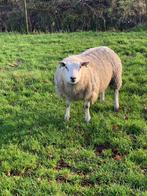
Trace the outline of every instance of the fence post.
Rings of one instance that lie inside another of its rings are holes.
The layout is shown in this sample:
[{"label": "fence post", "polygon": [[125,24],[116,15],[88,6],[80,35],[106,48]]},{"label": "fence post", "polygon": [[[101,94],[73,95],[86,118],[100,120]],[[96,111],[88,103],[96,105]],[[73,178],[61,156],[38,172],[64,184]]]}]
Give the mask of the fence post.
[{"label": "fence post", "polygon": [[28,18],[27,5],[27,4],[26,0],[24,0],[24,7],[25,17],[26,31],[27,35],[29,33],[29,29]]}]

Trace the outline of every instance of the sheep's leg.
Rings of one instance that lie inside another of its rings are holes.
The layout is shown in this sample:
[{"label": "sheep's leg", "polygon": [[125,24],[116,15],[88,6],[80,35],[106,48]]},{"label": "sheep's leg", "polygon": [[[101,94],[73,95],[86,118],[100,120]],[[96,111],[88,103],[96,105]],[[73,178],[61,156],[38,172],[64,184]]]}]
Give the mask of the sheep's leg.
[{"label": "sheep's leg", "polygon": [[118,112],[119,110],[119,91],[122,85],[122,71],[121,66],[120,64],[120,68],[116,70],[115,71],[113,74],[113,78],[112,78],[115,91],[114,106],[114,111]]},{"label": "sheep's leg", "polygon": [[67,98],[66,103],[66,112],[65,113],[64,120],[69,121],[70,117],[70,102]]},{"label": "sheep's leg", "polygon": [[100,100],[101,102],[105,101],[105,92],[101,92],[103,93],[100,93]]},{"label": "sheep's leg", "polygon": [[88,101],[87,100],[84,104],[85,117],[85,121],[88,123],[89,122],[91,118],[89,110],[90,106],[90,102]]},{"label": "sheep's leg", "polygon": [[117,112],[119,111],[119,90],[117,89],[115,89],[115,93],[114,106],[114,111]]}]

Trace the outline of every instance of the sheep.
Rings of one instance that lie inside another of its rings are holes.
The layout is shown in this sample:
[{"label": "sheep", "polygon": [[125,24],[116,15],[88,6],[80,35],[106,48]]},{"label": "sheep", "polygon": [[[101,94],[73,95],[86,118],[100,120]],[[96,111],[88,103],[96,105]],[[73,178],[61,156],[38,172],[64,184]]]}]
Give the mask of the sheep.
[{"label": "sheep", "polygon": [[89,110],[91,104],[95,103],[98,97],[100,96],[100,100],[104,102],[105,96],[105,91],[109,85],[111,83],[114,88],[115,92],[114,101],[114,110],[117,112],[119,109],[119,91],[122,85],[122,64],[120,59],[118,55],[111,49],[105,46],[90,48],[84,52],[77,55],[73,55],[63,59],[59,64],[55,73],[54,79],[55,83],[56,91],[59,96],[66,98],[66,110],[64,118],[67,122],[70,118],[70,107],[71,101],[75,101],[82,100],[84,101],[85,121],[88,122],[90,121],[91,117]]}]

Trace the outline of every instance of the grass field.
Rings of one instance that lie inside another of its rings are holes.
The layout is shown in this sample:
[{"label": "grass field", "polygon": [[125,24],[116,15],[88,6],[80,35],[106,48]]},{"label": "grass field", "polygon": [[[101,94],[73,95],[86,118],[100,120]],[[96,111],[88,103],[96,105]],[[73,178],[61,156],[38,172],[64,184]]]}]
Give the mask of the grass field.
[{"label": "grass field", "polygon": [[[107,196],[124,195],[147,195],[147,179],[146,175],[147,169],[147,124],[146,126],[147,115],[147,31],[141,32],[115,33],[100,33],[92,32],[56,34],[25,35],[13,34],[0,34],[0,195],[4,196],[15,195],[56,195],[60,196],[69,195],[102,195]],[[78,102],[72,104],[72,117],[69,123],[65,123],[63,119],[65,108],[65,102],[61,100],[55,95],[53,79],[54,74],[58,61],[70,54],[75,54],[83,51],[88,48],[101,45],[105,45],[115,50],[121,57],[123,64],[123,85],[120,94],[120,113],[113,113],[113,98],[114,94],[112,89],[107,90],[105,103],[98,102],[91,107],[92,120],[88,125],[84,123],[83,112],[83,107],[82,103]]]}]

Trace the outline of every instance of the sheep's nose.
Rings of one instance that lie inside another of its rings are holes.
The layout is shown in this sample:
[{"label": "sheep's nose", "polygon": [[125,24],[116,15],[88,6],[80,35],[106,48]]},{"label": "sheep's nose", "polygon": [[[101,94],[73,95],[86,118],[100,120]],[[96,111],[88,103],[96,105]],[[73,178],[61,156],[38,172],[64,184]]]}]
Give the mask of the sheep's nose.
[{"label": "sheep's nose", "polygon": [[70,77],[71,81],[74,82],[75,82],[76,78],[77,77]]}]

